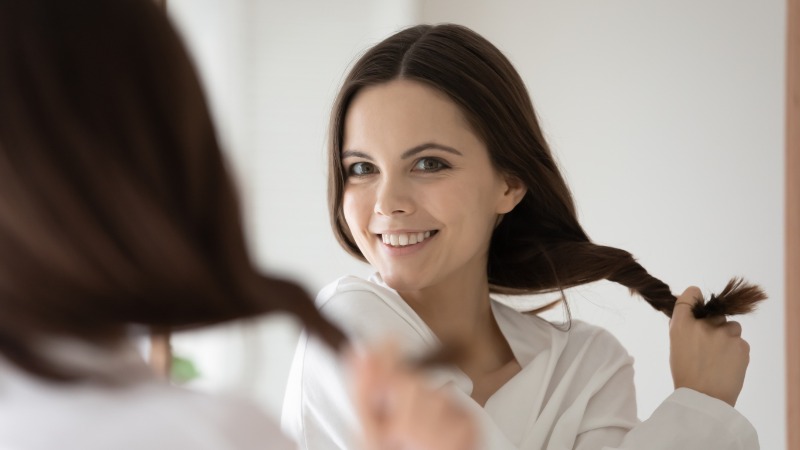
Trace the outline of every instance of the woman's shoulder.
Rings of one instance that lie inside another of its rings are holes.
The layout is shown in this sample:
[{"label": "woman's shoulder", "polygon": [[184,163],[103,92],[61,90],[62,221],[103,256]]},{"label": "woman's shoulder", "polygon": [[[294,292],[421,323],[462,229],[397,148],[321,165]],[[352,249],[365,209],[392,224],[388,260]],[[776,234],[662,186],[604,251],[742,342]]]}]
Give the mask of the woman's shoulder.
[{"label": "woman's shoulder", "polygon": [[372,298],[377,297],[385,301],[393,301],[395,297],[399,297],[393,290],[374,281],[351,275],[347,275],[339,278],[329,283],[322,288],[317,295],[315,301],[318,308],[323,309],[331,302],[343,295],[357,296],[362,295]]},{"label": "woman's shoulder", "polygon": [[129,410],[124,414],[132,425],[129,434],[137,436],[152,436],[153,444],[164,444],[172,441],[188,448],[221,448],[233,450],[257,449],[267,445],[271,448],[286,450],[295,448],[283,434],[276,420],[268,415],[257,405],[251,401],[233,394],[221,393],[209,394],[153,381],[124,392],[115,393],[109,401],[115,398]]},{"label": "woman's shoulder", "polygon": [[572,319],[568,332],[571,340],[578,342],[584,342],[591,347],[598,346],[609,347],[624,350],[624,348],[616,336],[607,329],[598,325],[578,319]]},{"label": "woman's shoulder", "polygon": [[605,328],[579,319],[571,319],[564,323],[557,323],[549,321],[539,315],[522,312],[507,305],[501,305],[494,308],[495,313],[506,336],[511,344],[527,351],[531,358],[545,351],[552,355],[557,354],[561,360],[580,360],[586,362],[619,361],[627,363],[632,361],[627,351],[616,337]]},{"label": "woman's shoulder", "polygon": [[343,329],[354,340],[372,342],[391,335],[402,342],[409,342],[412,348],[420,346],[426,348],[432,347],[438,342],[434,334],[425,323],[397,292],[382,283],[376,278],[366,279],[354,276],[345,276],[334,281],[322,288],[316,298],[316,305],[323,315]]},{"label": "woman's shoulder", "polygon": [[626,349],[615,335],[604,327],[578,319],[571,319],[562,330],[556,331],[565,334],[566,342],[564,349],[564,357],[579,360],[584,364],[597,366],[609,364],[618,365],[618,364],[627,365],[633,363],[633,359]]},{"label": "woman's shoulder", "polygon": [[569,333],[569,345],[575,357],[581,359],[583,363],[592,366],[608,366],[621,367],[633,364],[633,358],[615,335],[603,327],[580,320],[573,320]]},{"label": "woman's shoulder", "polygon": [[207,394],[167,387],[175,395],[174,412],[182,411],[186,415],[188,420],[184,421],[187,426],[193,423],[198,427],[203,426],[211,432],[206,442],[212,442],[217,439],[228,444],[231,450],[264,448],[264,445],[277,449],[286,450],[295,448],[283,434],[277,421],[251,400],[232,394]]},{"label": "woman's shoulder", "polygon": [[78,383],[72,385],[47,381],[20,371],[6,364],[0,364],[0,371],[3,375],[3,388],[0,392],[0,421],[8,426],[0,427],[0,443],[33,450],[54,448],[87,450],[112,448],[121,449],[177,447],[181,448],[241,450],[262,448],[268,444],[270,448],[287,449],[294,448],[282,434],[276,422],[254,404],[230,395],[210,395],[172,386],[152,378],[140,380],[119,386],[109,386],[92,382]]},{"label": "woman's shoulder", "polygon": [[318,309],[330,318],[336,321],[341,320],[345,325],[350,317],[357,317],[364,314],[391,313],[406,316],[408,307],[399,295],[389,288],[373,281],[354,276],[344,276],[330,283],[321,289],[316,297],[315,302]]}]

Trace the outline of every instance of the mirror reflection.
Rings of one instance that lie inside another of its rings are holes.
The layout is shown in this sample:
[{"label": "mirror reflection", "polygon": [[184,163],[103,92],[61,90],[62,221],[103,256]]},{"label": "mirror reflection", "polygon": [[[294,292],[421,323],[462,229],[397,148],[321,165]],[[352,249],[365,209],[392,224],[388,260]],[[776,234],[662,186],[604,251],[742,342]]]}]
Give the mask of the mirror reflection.
[{"label": "mirror reflection", "polygon": [[[738,318],[752,350],[746,380],[736,408],[753,423],[764,448],[784,448],[782,200],[783,69],[785,13],[782,3],[736,4],[713,2],[648,5],[627,1],[604,4],[588,2],[458,2],[444,1],[408,2],[352,1],[332,7],[324,2],[281,5],[270,2],[230,2],[170,0],[168,11],[183,34],[199,66],[223,140],[239,180],[250,243],[261,266],[301,281],[312,294],[345,274],[369,277],[375,270],[342,251],[330,230],[326,199],[326,144],[329,114],[347,71],[366,49],[400,29],[413,24],[449,22],[466,25],[490,41],[509,58],[530,93],[543,134],[574,197],[580,224],[595,243],[629,250],[640,263],[679,294],[686,286],[698,285],[705,293],[718,292],[732,275],[742,275],[762,286],[770,297],[755,314]],[[263,323],[174,337],[175,352],[193,362],[200,375],[188,384],[206,390],[232,390],[254,396],[267,409],[279,415],[299,330],[294,321],[271,318]],[[639,418],[648,418],[672,391],[667,320],[621,286],[600,281],[568,291],[572,318],[607,328],[633,357]],[[552,298],[512,298],[504,300],[519,309],[536,308]],[[553,321],[564,320],[563,308],[542,315]]]}]

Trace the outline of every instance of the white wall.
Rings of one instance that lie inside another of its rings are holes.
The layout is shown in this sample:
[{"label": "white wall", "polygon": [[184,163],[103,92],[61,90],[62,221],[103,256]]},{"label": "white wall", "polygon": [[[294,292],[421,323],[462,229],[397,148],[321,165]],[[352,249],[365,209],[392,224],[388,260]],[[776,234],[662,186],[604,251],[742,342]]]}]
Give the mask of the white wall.
[{"label": "white wall", "polygon": [[[708,291],[720,290],[730,276],[740,274],[764,286],[771,298],[756,314],[740,319],[752,348],[750,369],[738,407],[756,424],[763,449],[785,449],[783,333],[783,95],[785,11],[783,1],[676,0],[671,2],[540,0],[523,3],[508,0],[340,1],[169,0],[170,13],[178,22],[201,66],[223,136],[241,179],[252,246],[261,266],[299,278],[312,292],[343,273],[368,271],[338,248],[329,229],[325,201],[324,141],[328,110],[346,68],[364,48],[402,26],[415,22],[453,21],[470,26],[500,47],[518,68],[530,90],[547,135],[575,194],[583,225],[594,241],[631,250],[647,269],[679,291],[693,283]],[[196,359],[205,375],[197,385],[209,390],[233,390],[255,396],[267,409],[277,412],[297,327],[285,319],[273,319],[248,327],[226,328],[175,338],[177,350]],[[619,287],[601,282],[572,293],[573,316],[607,326],[635,356],[641,416],[646,417],[671,390],[666,319]]]}]

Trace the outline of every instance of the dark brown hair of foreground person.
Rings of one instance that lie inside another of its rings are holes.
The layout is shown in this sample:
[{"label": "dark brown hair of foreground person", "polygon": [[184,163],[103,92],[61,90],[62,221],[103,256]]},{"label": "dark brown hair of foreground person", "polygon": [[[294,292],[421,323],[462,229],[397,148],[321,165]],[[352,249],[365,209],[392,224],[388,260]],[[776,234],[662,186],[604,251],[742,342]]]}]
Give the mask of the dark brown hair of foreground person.
[{"label": "dark brown hair of foreground person", "polygon": [[[350,104],[361,89],[401,78],[416,81],[443,92],[458,105],[473,128],[488,148],[491,160],[496,170],[525,182],[527,192],[520,204],[504,217],[492,236],[487,269],[491,291],[506,294],[527,294],[557,291],[603,279],[622,284],[641,296],[656,309],[670,316],[676,299],[666,284],[652,276],[625,250],[593,244],[578,222],[572,196],[544,138],[529,96],[522,79],[504,55],[487,40],[467,28],[451,24],[420,25],[398,32],[368,50],[355,64],[344,81],[332,113],[329,152],[329,206],[333,228],[339,241],[346,250],[360,259],[364,258],[350,234],[343,214],[342,201],[346,175],[341,159],[345,118]],[[734,278],[719,296],[714,296],[703,306],[695,305],[695,317],[748,313],[766,296],[758,287]]]},{"label": "dark brown hair of foreground person", "polygon": [[298,285],[260,275],[248,255],[235,191],[224,162],[198,79],[184,47],[162,12],[149,0],[0,0],[0,253],[0,355],[33,374],[56,380],[76,379],[92,375],[71,372],[47,359],[38,349],[42,340],[70,337],[99,342],[114,342],[132,325],[172,329],[198,326],[278,311],[291,312],[335,347],[342,342],[342,334],[320,316],[305,292]]}]

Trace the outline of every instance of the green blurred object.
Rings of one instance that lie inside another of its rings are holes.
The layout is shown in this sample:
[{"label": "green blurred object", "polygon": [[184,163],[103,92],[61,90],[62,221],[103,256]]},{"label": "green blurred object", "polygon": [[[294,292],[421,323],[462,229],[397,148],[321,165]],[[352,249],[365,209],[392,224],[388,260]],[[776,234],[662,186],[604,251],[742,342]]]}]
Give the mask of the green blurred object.
[{"label": "green blurred object", "polygon": [[184,384],[200,377],[200,373],[190,359],[173,354],[171,362],[171,380],[177,384]]}]

